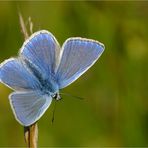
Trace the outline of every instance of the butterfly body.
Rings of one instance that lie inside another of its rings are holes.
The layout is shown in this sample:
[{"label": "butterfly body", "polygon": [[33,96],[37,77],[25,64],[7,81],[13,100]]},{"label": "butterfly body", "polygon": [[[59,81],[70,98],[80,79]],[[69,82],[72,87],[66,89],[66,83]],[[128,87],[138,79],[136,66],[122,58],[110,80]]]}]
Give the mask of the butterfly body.
[{"label": "butterfly body", "polygon": [[24,59],[25,63],[27,67],[36,78],[39,82],[40,83],[40,87],[37,89],[39,89],[45,94],[51,95],[52,96],[54,94],[59,90],[58,85],[55,78],[54,74],[51,73],[50,72],[48,77],[43,75],[37,67],[32,63],[28,60]]},{"label": "butterfly body", "polygon": [[53,35],[47,31],[43,30],[35,33],[24,43],[20,51],[18,58],[12,58],[4,61],[0,66],[0,81],[15,91],[10,94],[9,98],[12,109],[15,116],[18,122],[24,126],[28,126],[39,120],[44,113],[50,105],[53,99],[60,100],[59,90],[69,85],[77,79],[95,63],[98,59],[104,50],[104,45],[98,41],[82,38],[70,38],[66,40],[62,47],[59,46],[59,44]]}]

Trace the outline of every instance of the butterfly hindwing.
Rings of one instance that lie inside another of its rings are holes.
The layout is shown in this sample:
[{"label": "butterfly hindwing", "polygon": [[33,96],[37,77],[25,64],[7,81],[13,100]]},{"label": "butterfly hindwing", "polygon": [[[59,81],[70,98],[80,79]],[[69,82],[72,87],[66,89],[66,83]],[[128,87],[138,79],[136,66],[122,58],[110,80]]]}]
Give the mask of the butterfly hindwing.
[{"label": "butterfly hindwing", "polygon": [[69,38],[64,44],[62,48],[62,54],[60,64],[57,71],[56,76],[59,86],[60,89],[65,87],[67,86],[77,79],[88,69],[93,65],[100,56],[104,50],[104,45],[96,41],[87,39],[79,38]]},{"label": "butterfly hindwing", "polygon": [[34,75],[30,74],[32,73],[28,71],[25,66],[21,61],[21,60],[13,58],[9,59],[3,62],[0,66],[0,81],[5,84],[9,87],[15,90],[31,90],[38,89],[40,85],[38,81]]},{"label": "butterfly hindwing", "polygon": [[22,56],[27,59],[31,61],[33,63],[39,68],[46,78],[53,74],[56,68],[57,64],[57,61],[56,63],[60,51],[60,47],[59,44],[53,35],[47,31],[43,30],[41,31],[39,31],[33,34],[23,45],[20,52],[20,56]]},{"label": "butterfly hindwing", "polygon": [[40,119],[40,118],[44,113],[47,109],[51,103],[52,99],[52,97],[45,95],[41,95],[43,94],[39,91],[32,91],[28,92],[15,92],[11,94],[10,94],[9,98],[12,109],[16,118],[19,122],[20,123],[24,126],[28,126],[34,123],[38,120]]}]

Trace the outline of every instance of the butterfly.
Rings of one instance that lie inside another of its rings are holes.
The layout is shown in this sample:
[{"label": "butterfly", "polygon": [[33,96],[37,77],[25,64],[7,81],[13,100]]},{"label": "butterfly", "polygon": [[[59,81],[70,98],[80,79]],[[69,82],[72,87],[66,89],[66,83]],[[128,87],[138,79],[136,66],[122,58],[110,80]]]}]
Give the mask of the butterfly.
[{"label": "butterfly", "polygon": [[19,56],[16,58],[11,58],[1,63],[0,68],[0,82],[4,84],[15,91],[9,95],[9,100],[14,114],[17,121],[24,126],[29,126],[38,121],[48,108],[50,105],[53,99],[60,100],[59,90],[66,87],[76,80],[85,72],[96,62],[103,52],[105,48],[103,44],[99,42],[94,40],[77,37],[68,38],[61,48],[55,37],[49,32],[45,30],[41,30],[31,35],[24,43],[19,52]]}]

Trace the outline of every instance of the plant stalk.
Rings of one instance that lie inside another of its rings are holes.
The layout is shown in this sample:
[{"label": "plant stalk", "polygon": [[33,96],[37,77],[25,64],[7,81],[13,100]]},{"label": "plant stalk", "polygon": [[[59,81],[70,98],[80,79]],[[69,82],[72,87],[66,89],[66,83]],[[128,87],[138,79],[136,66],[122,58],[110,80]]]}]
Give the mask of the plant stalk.
[{"label": "plant stalk", "polygon": [[[37,123],[35,123],[29,126],[25,127],[24,128],[24,135],[25,141],[28,147],[29,148],[37,148],[38,134],[38,128]],[[29,38],[29,33],[28,35],[27,29],[22,16],[20,12],[19,13],[19,18],[22,34],[23,32],[24,38],[25,40]],[[32,24],[31,20],[31,18],[29,22],[30,28],[30,32],[32,33],[33,22]]]},{"label": "plant stalk", "polygon": [[33,125],[26,127],[24,127],[24,135],[25,141],[28,147],[29,148],[37,148],[38,134],[38,128],[37,123],[34,123]]}]

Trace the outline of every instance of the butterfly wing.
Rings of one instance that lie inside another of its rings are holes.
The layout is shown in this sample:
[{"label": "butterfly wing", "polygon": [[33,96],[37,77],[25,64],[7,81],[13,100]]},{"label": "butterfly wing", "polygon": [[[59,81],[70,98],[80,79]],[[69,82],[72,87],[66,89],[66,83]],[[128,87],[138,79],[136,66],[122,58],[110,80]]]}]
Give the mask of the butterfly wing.
[{"label": "butterfly wing", "polygon": [[40,84],[36,78],[28,71],[30,70],[27,70],[25,66],[21,61],[21,60],[13,58],[12,58],[10,59],[9,59],[3,62],[0,66],[0,81],[9,87],[15,90],[25,90],[38,89],[40,85]]},{"label": "butterfly wing", "polygon": [[100,56],[104,50],[104,45],[96,41],[87,39],[79,38],[69,38],[64,44],[62,48],[61,59],[59,66],[57,70],[56,76],[59,86],[60,89],[65,87],[67,86],[77,79],[87,70],[95,63]]},{"label": "butterfly wing", "polygon": [[31,61],[33,63],[39,68],[42,74],[44,74],[44,77],[49,77],[49,75],[53,74],[55,70],[58,63],[58,60],[57,60],[59,56],[58,56],[60,52],[60,47],[57,41],[53,35],[47,31],[43,30],[41,31],[39,31],[33,34],[23,45],[20,52],[20,55]]},{"label": "butterfly wing", "polygon": [[40,91],[32,91],[28,92],[15,92],[11,94],[10,94],[9,98],[12,109],[15,116],[18,122],[24,126],[28,126],[34,123],[41,118],[41,117],[45,112],[51,103],[52,99],[50,96],[45,95],[43,96]]}]

